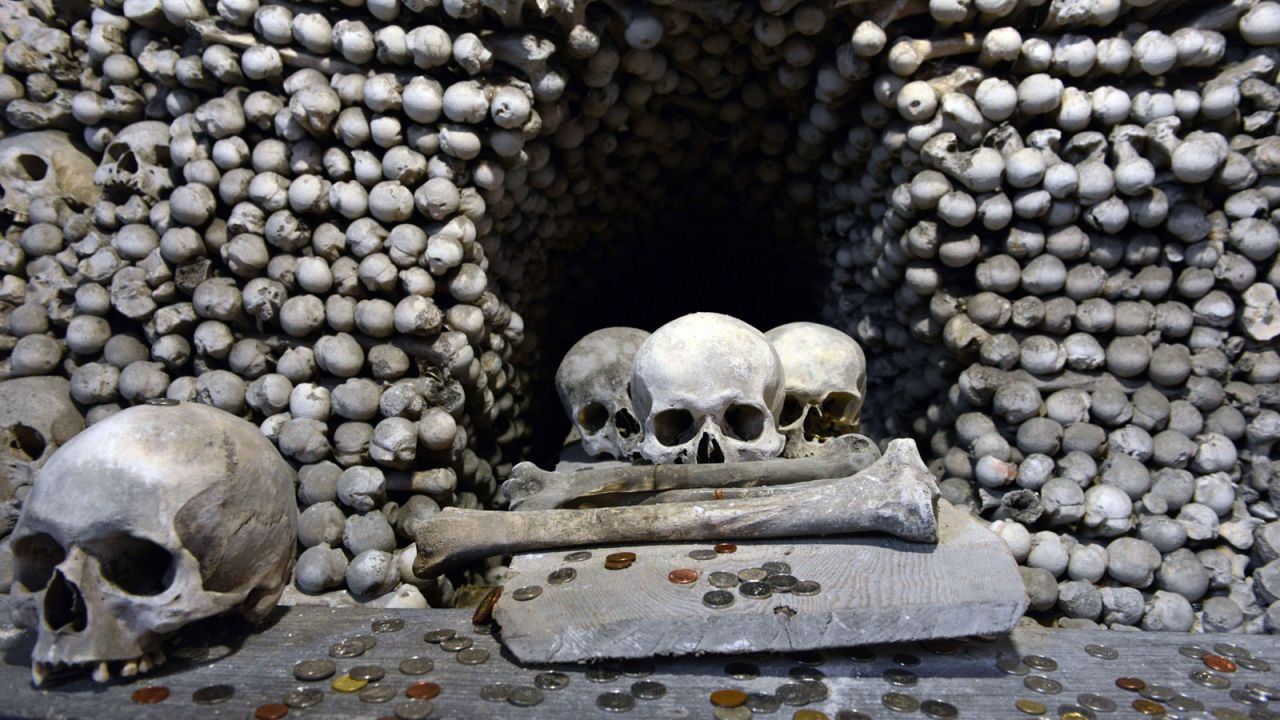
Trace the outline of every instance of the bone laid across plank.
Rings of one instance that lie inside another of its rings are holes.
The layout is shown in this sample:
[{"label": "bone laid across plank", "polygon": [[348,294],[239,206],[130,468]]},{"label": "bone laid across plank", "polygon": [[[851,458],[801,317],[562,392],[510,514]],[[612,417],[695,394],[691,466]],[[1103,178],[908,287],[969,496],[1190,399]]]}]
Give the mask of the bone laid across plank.
[{"label": "bone laid across plank", "polygon": [[511,478],[503,484],[502,491],[513,510],[537,510],[554,509],[576,498],[597,493],[655,491],[697,488],[720,488],[784,484],[845,476],[868,467],[880,455],[874,443],[862,435],[846,435],[831,440],[820,448],[815,455],[806,458],[765,460],[755,462],[702,465],[678,465],[668,464],[590,469],[567,473],[544,471],[527,462],[521,463],[513,469]]}]

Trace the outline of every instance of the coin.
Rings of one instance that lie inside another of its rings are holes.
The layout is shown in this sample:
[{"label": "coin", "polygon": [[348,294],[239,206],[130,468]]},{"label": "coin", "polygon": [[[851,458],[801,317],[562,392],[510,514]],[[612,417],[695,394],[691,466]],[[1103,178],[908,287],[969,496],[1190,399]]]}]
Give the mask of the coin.
[{"label": "coin", "polygon": [[1037,675],[1028,675],[1024,680],[1024,686],[1036,692],[1044,694],[1059,694],[1062,690],[1062,686],[1060,682],[1048,677]]},{"label": "coin", "polygon": [[702,561],[715,559],[718,555],[713,549],[695,549],[688,552],[687,556],[692,559]]},{"label": "coin", "polygon": [[511,597],[515,600],[520,601],[529,601],[538,597],[542,594],[542,590],[541,586],[535,585],[520,587],[511,593]]},{"label": "coin", "polygon": [[656,681],[646,680],[642,680],[632,683],[630,690],[631,694],[638,699],[647,700],[651,700],[658,699],[666,695],[667,689],[664,684]]},{"label": "coin", "polygon": [[349,693],[356,692],[363,689],[368,683],[366,680],[354,678],[346,674],[334,678],[331,684],[332,689],[338,692]]},{"label": "coin", "polygon": [[1047,707],[1042,703],[1029,699],[1020,699],[1015,702],[1015,707],[1022,712],[1031,715],[1042,715],[1047,711]]},{"label": "coin", "polygon": [[422,681],[411,684],[406,690],[406,696],[413,699],[430,700],[440,695],[442,690],[441,686],[435,683],[427,681]]},{"label": "coin", "polygon": [[882,704],[887,708],[896,712],[907,713],[915,712],[919,707],[919,701],[912,696],[901,693],[892,692],[882,695]]},{"label": "coin", "polygon": [[1044,671],[1055,671],[1058,667],[1058,663],[1053,659],[1048,657],[1037,655],[1028,655],[1022,658],[1022,662],[1026,665],[1034,669]]},{"label": "coin", "polygon": [[621,674],[628,677],[646,677],[653,674],[656,670],[656,666],[650,661],[646,659],[631,659],[622,661],[620,668]]},{"label": "coin", "polygon": [[199,662],[208,658],[209,654],[209,649],[203,646],[185,646],[175,649],[170,655],[171,659],[184,662]]},{"label": "coin", "polygon": [[748,693],[748,695],[745,707],[755,713],[767,714],[775,712],[781,707],[781,701],[771,694],[763,693]]},{"label": "coin", "polygon": [[777,561],[770,561],[762,564],[761,566],[769,575],[780,574],[790,574],[792,570],[790,565],[785,562]]},{"label": "coin", "polygon": [[1237,671],[1237,664],[1230,659],[1219,655],[1207,654],[1203,658],[1204,664],[1212,670],[1231,673]]},{"label": "coin", "polygon": [[627,569],[633,565],[633,561],[623,560],[606,560],[604,564],[605,569],[616,570]]},{"label": "coin", "polygon": [[359,700],[366,703],[382,703],[387,702],[395,698],[398,694],[395,688],[388,686],[374,685],[366,688],[359,693]]},{"label": "coin", "polygon": [[745,680],[754,679],[760,675],[760,668],[752,663],[737,661],[726,664],[724,669],[726,674],[734,679]]},{"label": "coin", "polygon": [[283,702],[290,708],[301,709],[313,706],[323,701],[324,693],[316,687],[305,687],[303,688],[297,688],[286,693],[283,698]]},{"label": "coin", "polygon": [[738,707],[744,705],[747,699],[747,694],[741,690],[733,689],[719,689],[711,693],[709,698],[712,705],[720,707]]},{"label": "coin", "polygon": [[1166,704],[1176,710],[1184,712],[1196,712],[1201,711],[1205,708],[1200,701],[1185,695],[1177,695],[1170,699]]},{"label": "coin", "polygon": [[154,406],[170,407],[179,405],[179,401],[171,398],[152,398],[145,401],[145,405]]},{"label": "coin", "polygon": [[405,627],[405,623],[403,619],[397,618],[383,618],[371,621],[371,628],[374,633],[388,633],[400,631]]},{"label": "coin", "polygon": [[1084,708],[1079,708],[1068,705],[1061,705],[1058,709],[1060,720],[1095,720],[1094,714],[1090,711]]},{"label": "coin", "polygon": [[587,560],[592,557],[592,553],[589,551],[575,551],[565,555],[563,559],[568,562],[579,562]]},{"label": "coin", "polygon": [[490,635],[493,629],[488,625],[491,621],[493,612],[497,602],[501,595],[503,589],[502,586],[495,586],[486,593],[477,606],[473,614],[472,619],[473,625],[477,625],[477,633],[481,627],[488,628]]},{"label": "coin", "polygon": [[938,718],[948,720],[959,717],[959,712],[955,705],[945,702],[931,699],[921,702],[920,707],[920,711],[927,716],[934,718]]},{"label": "coin", "polygon": [[1215,720],[1251,720],[1250,716],[1233,708],[1225,707],[1217,707],[1212,709],[1212,715]]},{"label": "coin", "polygon": [[810,702],[823,702],[829,698],[829,691],[826,685],[819,681],[814,681],[806,680],[799,683],[803,685],[810,691]]},{"label": "coin", "polygon": [[355,635],[348,639],[352,641],[360,643],[363,647],[364,651],[367,652],[375,648],[378,644],[378,639],[373,635]]},{"label": "coin", "polygon": [[697,581],[699,574],[697,570],[686,568],[681,568],[670,571],[668,575],[668,579],[671,583],[678,584],[690,584]]},{"label": "coin", "polygon": [[612,553],[606,556],[606,561],[621,562],[634,562],[637,558],[636,553],[627,551]]},{"label": "coin", "polygon": [[162,702],[169,697],[170,693],[168,688],[161,686],[146,686],[133,691],[131,698],[132,702],[139,704],[154,704]]},{"label": "coin", "polygon": [[1261,658],[1249,657],[1236,658],[1236,663],[1238,667],[1253,671],[1264,672],[1271,672],[1271,664]]},{"label": "coin", "polygon": [[570,682],[570,677],[564,673],[552,671],[540,673],[534,678],[535,687],[545,690],[559,690],[568,686]]},{"label": "coin", "polygon": [[740,594],[744,597],[755,599],[766,599],[772,596],[772,589],[767,583],[761,582],[744,582],[739,587]]},{"label": "coin", "polygon": [[490,656],[489,651],[481,648],[475,648],[473,647],[464,649],[458,652],[456,656],[457,662],[464,665],[478,665],[487,662]]},{"label": "coin", "polygon": [[1090,644],[1085,647],[1086,653],[1093,657],[1101,659],[1110,660],[1119,659],[1119,652],[1109,646],[1098,644]]},{"label": "coin", "polygon": [[753,716],[752,711],[744,706],[731,708],[721,707],[713,707],[713,717],[717,720],[750,720]]},{"label": "coin", "polygon": [[225,684],[216,684],[197,689],[192,694],[192,699],[196,704],[205,705],[211,705],[223,703],[231,699],[235,693],[235,687]]},{"label": "coin", "polygon": [[738,577],[741,582],[757,582],[765,580],[769,574],[764,568],[752,567],[739,571]]},{"label": "coin", "polygon": [[1179,654],[1185,657],[1196,659],[1201,659],[1209,650],[1204,646],[1196,644],[1183,644],[1178,649]]},{"label": "coin", "polygon": [[1194,682],[1199,685],[1213,689],[1224,689],[1231,686],[1230,680],[1223,676],[1211,671],[1203,670],[1197,670],[1189,673],[1189,678]]},{"label": "coin", "polygon": [[453,653],[467,649],[473,646],[473,642],[470,638],[462,637],[454,637],[441,641],[440,646],[442,650]]},{"label": "coin", "polygon": [[1136,692],[1146,688],[1146,683],[1142,679],[1134,677],[1124,676],[1115,679],[1115,684],[1118,688]]},{"label": "coin", "polygon": [[1230,697],[1237,702],[1242,704],[1254,706],[1265,706],[1268,702],[1266,699],[1258,697],[1244,688],[1234,688],[1229,692]]},{"label": "coin", "polygon": [[472,629],[476,635],[493,635],[495,631],[494,624],[486,622],[487,623],[474,625]]},{"label": "coin", "polygon": [[423,638],[426,643],[438,644],[448,639],[455,637],[456,633],[453,629],[436,629],[426,633]]},{"label": "coin", "polygon": [[1140,713],[1144,715],[1165,715],[1167,712],[1165,708],[1157,702],[1141,698],[1132,701],[1132,707]]},{"label": "coin", "polygon": [[806,685],[801,683],[785,683],[776,688],[774,695],[781,703],[794,706],[801,706],[813,701],[813,696],[812,689]]},{"label": "coin", "polygon": [[433,704],[426,700],[408,700],[397,705],[394,709],[395,717],[401,720],[425,720],[430,717],[434,709]]},{"label": "coin", "polygon": [[821,593],[821,586],[818,582],[810,580],[799,580],[791,590],[792,594],[800,596],[813,596]]},{"label": "coin", "polygon": [[599,683],[605,683],[617,680],[620,675],[620,671],[613,666],[609,665],[592,665],[585,671],[584,676],[588,681]]},{"label": "coin", "polygon": [[706,592],[703,596],[703,604],[709,608],[718,609],[722,609],[731,606],[734,602],[734,598],[733,594],[725,590],[714,590]]},{"label": "coin", "polygon": [[920,664],[920,659],[916,656],[909,653],[897,653],[892,656],[893,662],[901,666],[915,666]]},{"label": "coin", "polygon": [[1178,694],[1168,686],[1151,685],[1138,693],[1144,698],[1160,702],[1168,701]]},{"label": "coin", "polygon": [[996,667],[1008,675],[1025,676],[1030,672],[1030,668],[1023,663],[1021,659],[1004,656],[999,656],[996,660]]},{"label": "coin", "polygon": [[788,675],[793,679],[799,681],[820,681],[826,678],[826,674],[819,669],[812,667],[801,666],[799,667],[793,667],[788,670]]},{"label": "coin", "polygon": [[796,651],[788,654],[789,658],[802,665],[815,666],[822,665],[825,661],[825,657],[822,653],[817,651],[808,650],[806,651]]},{"label": "coin", "polygon": [[635,707],[636,703],[636,699],[630,694],[619,691],[610,691],[599,694],[596,699],[596,704],[598,708],[607,712],[613,712],[617,713],[629,711]]},{"label": "coin", "polygon": [[376,682],[385,677],[385,670],[382,666],[376,665],[359,665],[351,668],[347,673],[352,678],[364,680],[368,682]]},{"label": "coin", "polygon": [[736,552],[737,546],[731,543],[719,543],[714,546],[714,551],[719,554],[726,554]]},{"label": "coin", "polygon": [[398,668],[400,673],[407,675],[419,675],[431,672],[434,668],[434,662],[429,658],[422,656],[414,656],[401,661]]},{"label": "coin", "polygon": [[547,583],[551,585],[561,585],[571,582],[576,578],[577,572],[574,568],[564,567],[551,572],[547,577]]},{"label": "coin", "polygon": [[798,579],[791,575],[780,574],[776,575],[771,575],[766,578],[766,582],[775,592],[786,593],[791,591],[798,582]]},{"label": "coin", "polygon": [[255,720],[279,720],[288,714],[288,707],[281,703],[269,703],[256,707],[254,714]]},{"label": "coin", "polygon": [[1117,704],[1109,698],[1098,694],[1090,693],[1083,693],[1077,696],[1077,702],[1086,708],[1100,712],[1113,712],[1117,709]]},{"label": "coin", "polygon": [[1278,699],[1280,699],[1280,687],[1254,682],[1250,682],[1245,685],[1248,691],[1256,696],[1268,701]]},{"label": "coin", "polygon": [[325,679],[333,675],[336,670],[336,665],[329,660],[317,659],[300,661],[295,665],[293,670],[295,678],[302,681],[316,681]]},{"label": "coin", "polygon": [[829,716],[820,711],[811,709],[802,709],[797,711],[793,715],[793,720],[829,720]]},{"label": "coin", "polygon": [[346,639],[333,644],[329,648],[328,653],[331,657],[348,659],[360,656],[365,652],[364,644],[358,641],[351,639]]},{"label": "coin", "polygon": [[871,716],[862,712],[847,710],[839,710],[835,716],[835,720],[873,720]]},{"label": "coin", "polygon": [[511,686],[505,683],[492,683],[481,688],[480,697],[489,702],[504,703],[508,700],[511,690]]},{"label": "coin", "polygon": [[918,676],[913,672],[909,670],[898,668],[888,668],[883,673],[883,679],[892,685],[900,687],[910,687],[916,685],[918,681]]},{"label": "coin", "polygon": [[507,702],[518,707],[531,707],[537,705],[547,699],[547,694],[532,685],[516,685],[516,687],[511,689],[511,693],[507,698]]},{"label": "coin", "polygon": [[1213,651],[1221,655],[1233,658],[1251,657],[1252,653],[1248,649],[1238,645],[1222,642],[1224,643],[1217,643],[1213,645]]}]

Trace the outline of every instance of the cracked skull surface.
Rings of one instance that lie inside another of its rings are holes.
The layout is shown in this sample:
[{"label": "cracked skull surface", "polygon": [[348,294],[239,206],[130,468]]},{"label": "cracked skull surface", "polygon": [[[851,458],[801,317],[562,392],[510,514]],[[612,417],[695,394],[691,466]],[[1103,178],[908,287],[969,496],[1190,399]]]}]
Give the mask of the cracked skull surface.
[{"label": "cracked skull surface", "polygon": [[635,353],[649,336],[647,331],[625,327],[613,327],[595,331],[585,336],[572,346],[563,359],[557,371],[555,380],[560,399],[574,427],[580,436],[583,448],[591,455],[607,454],[623,460],[637,455],[642,436],[630,396],[630,386]]},{"label": "cracked skull surface", "polygon": [[826,439],[858,431],[866,385],[866,361],[862,349],[852,337],[832,327],[809,322],[793,322],[774,328],[766,334],[781,359],[785,377],[785,400],[780,417],[780,429],[787,439],[783,453],[784,457],[801,457],[811,455]]},{"label": "cracked skull surface", "polygon": [[673,320],[652,333],[636,354],[632,383],[632,399],[645,428],[640,454],[653,463],[693,463],[749,461],[777,457],[786,441],[776,426],[784,398],[783,367],[773,347],[761,332],[736,318],[716,313],[694,313]]},{"label": "cracked skull surface", "polygon": [[235,610],[251,621],[261,620],[273,609],[292,571],[297,517],[293,496],[294,472],[253,424],[219,410],[194,403],[134,406],[88,428],[56,452],[37,477],[13,536],[15,563],[12,615],[16,624],[38,630],[32,657],[32,682],[38,686],[55,670],[91,667],[95,681],[144,673],[164,660],[159,646],[167,635],[196,620]]}]

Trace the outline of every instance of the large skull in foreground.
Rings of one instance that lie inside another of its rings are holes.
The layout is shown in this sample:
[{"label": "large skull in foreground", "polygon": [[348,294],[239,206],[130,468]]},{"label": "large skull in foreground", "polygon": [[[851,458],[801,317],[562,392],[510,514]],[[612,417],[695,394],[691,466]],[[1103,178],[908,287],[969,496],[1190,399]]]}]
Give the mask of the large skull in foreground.
[{"label": "large skull in foreground", "polygon": [[563,359],[557,371],[555,380],[560,399],[572,424],[580,436],[583,448],[591,455],[607,454],[620,459],[628,459],[637,454],[642,435],[630,396],[630,385],[635,354],[650,333],[635,328],[613,327],[595,331],[585,336],[572,346]]},{"label": "large skull in foreground", "polygon": [[57,451],[37,476],[12,538],[15,561],[12,614],[17,625],[36,628],[38,635],[32,658],[32,681],[38,685],[55,669],[91,666],[97,681],[144,672],[163,661],[160,645],[166,635],[195,620],[234,610],[255,621],[271,612],[292,570],[297,518],[293,471],[255,426],[223,411],[193,403],[134,406],[88,428]]},{"label": "large skull in foreground", "polygon": [[738,319],[715,313],[694,313],[671,321],[653,333],[636,354],[632,383],[632,401],[645,426],[640,455],[653,463],[697,463],[759,460],[778,456],[786,440],[777,430],[777,418],[783,403],[784,376],[778,355],[762,333]]},{"label": "large skull in foreground", "polygon": [[37,198],[61,198],[81,207],[89,206],[99,198],[100,191],[93,182],[95,167],[93,160],[75,146],[64,131],[40,131],[15,134],[0,140],[0,210],[18,222],[27,223],[31,201]]},{"label": "large skull in foreground", "polygon": [[781,430],[787,437],[784,457],[802,457],[811,455],[826,439],[858,431],[866,385],[866,364],[864,352],[854,339],[837,329],[811,322],[796,322],[780,326],[766,333],[781,359],[785,376],[785,401],[780,419]]}]

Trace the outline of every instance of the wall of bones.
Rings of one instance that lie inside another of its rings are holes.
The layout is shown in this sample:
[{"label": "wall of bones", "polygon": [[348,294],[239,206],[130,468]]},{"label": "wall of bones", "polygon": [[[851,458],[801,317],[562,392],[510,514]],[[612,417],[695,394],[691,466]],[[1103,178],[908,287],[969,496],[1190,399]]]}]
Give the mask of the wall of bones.
[{"label": "wall of bones", "polygon": [[[414,579],[408,526],[446,505],[483,506],[538,432],[558,440],[565,420],[530,423],[561,352],[586,331],[609,325],[654,326],[693,309],[722,310],[769,327],[814,313],[860,340],[870,365],[863,431],[876,438],[916,437],[949,498],[992,521],[1022,564],[1034,610],[1056,623],[1258,632],[1280,630],[1280,483],[1275,442],[1280,439],[1279,144],[1280,4],[1269,0],[651,0],[296,0],[102,0],[62,3],[4,0],[0,4],[0,211],[0,377],[63,376],[88,424],[130,405],[164,397],[206,403],[252,419],[300,471],[297,591],[332,603],[447,604],[453,585]],[[32,462],[53,441],[8,430],[8,468]],[[7,513],[20,506],[30,475],[9,472]]]}]

